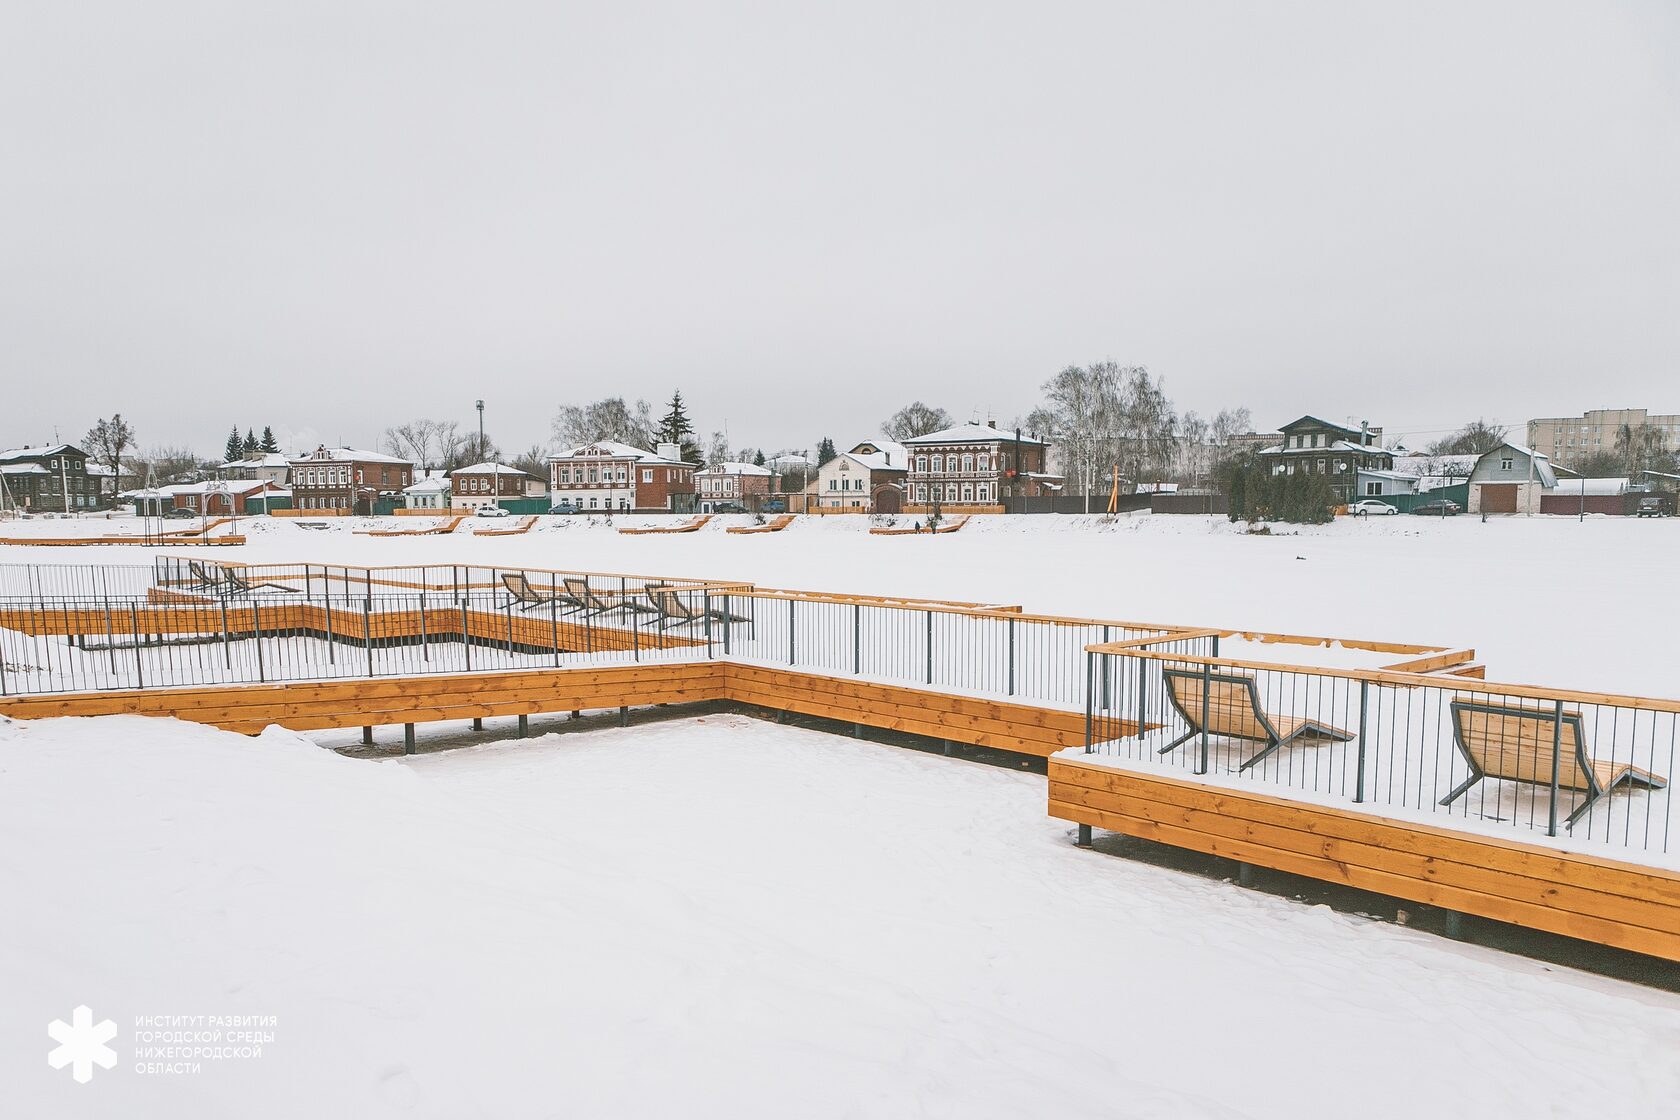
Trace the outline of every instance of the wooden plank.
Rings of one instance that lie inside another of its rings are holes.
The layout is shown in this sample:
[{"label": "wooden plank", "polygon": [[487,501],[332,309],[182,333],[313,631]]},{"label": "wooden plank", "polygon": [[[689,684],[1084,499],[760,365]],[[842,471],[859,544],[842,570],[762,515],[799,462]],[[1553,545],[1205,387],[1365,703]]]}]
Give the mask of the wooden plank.
[{"label": "wooden plank", "polygon": [[1332,860],[1209,835],[1148,820],[1060,802],[1051,802],[1051,815],[1118,832],[1309,877],[1438,906],[1674,960],[1680,960],[1680,934],[1652,930],[1577,913],[1487,896],[1473,891],[1374,870],[1337,864]]},{"label": "wooden plank", "polygon": [[1366,812],[1306,804],[1284,798],[1164,776],[1144,775],[1111,767],[1058,758],[1051,763],[1051,781],[1058,784],[1132,796],[1295,828],[1314,837],[1328,837],[1394,846],[1406,852],[1505,871],[1545,881],[1563,882],[1586,888],[1680,906],[1680,872],[1421,823],[1393,822]]}]

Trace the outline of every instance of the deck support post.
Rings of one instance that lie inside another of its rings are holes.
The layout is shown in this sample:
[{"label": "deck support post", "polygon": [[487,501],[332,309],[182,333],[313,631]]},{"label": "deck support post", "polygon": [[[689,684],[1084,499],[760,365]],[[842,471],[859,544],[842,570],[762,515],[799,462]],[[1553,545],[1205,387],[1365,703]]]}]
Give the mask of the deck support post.
[{"label": "deck support post", "polygon": [[479,717],[472,718],[472,730],[476,732],[481,732],[483,729],[483,720]]},{"label": "deck support post", "polygon": [[1244,888],[1253,888],[1255,881],[1255,867],[1251,863],[1238,861],[1237,870],[1237,883]]},{"label": "deck support post", "polygon": [[627,727],[629,723],[629,706],[621,706],[619,710],[620,714],[620,718],[619,722],[621,727]]},{"label": "deck support post", "polygon": [[943,750],[943,754],[948,757],[952,755],[953,745],[952,741],[948,739],[943,739],[942,742]]},{"label": "deck support post", "polygon": [[853,722],[853,737],[860,739],[864,738],[864,725],[861,723],[857,723]]},{"label": "deck support post", "polygon": [[1445,910],[1444,915],[1444,925],[1443,932],[1449,939],[1462,940],[1464,936],[1464,914],[1456,910]]},{"label": "deck support post", "polygon": [[576,709],[570,710],[570,719],[577,719],[581,717],[581,711]]},{"label": "deck support post", "polygon": [[518,737],[524,738],[528,737],[528,714],[520,714],[518,717]]},{"label": "deck support post", "polygon": [[1080,823],[1077,827],[1077,835],[1076,846],[1090,848],[1092,841],[1092,825]]},{"label": "deck support post", "polygon": [[404,725],[404,755],[412,755],[415,753],[415,725],[410,722]]},{"label": "deck support post", "polygon": [[362,731],[362,744],[365,746],[372,746],[374,742],[372,726],[363,726]]}]

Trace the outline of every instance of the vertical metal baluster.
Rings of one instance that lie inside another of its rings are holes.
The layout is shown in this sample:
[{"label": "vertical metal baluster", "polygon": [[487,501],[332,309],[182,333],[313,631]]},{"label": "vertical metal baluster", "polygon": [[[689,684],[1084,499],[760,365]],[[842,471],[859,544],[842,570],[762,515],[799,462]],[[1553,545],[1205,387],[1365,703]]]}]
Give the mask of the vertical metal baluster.
[{"label": "vertical metal baluster", "polygon": [[[708,659],[714,657],[713,645],[712,618],[709,589],[702,591],[703,599],[704,624]],[[631,621],[634,625],[634,613]]]},{"label": "vertical metal baluster", "polygon": [[788,646],[788,657],[790,666],[796,664],[795,617],[796,599],[789,597],[789,623]]},{"label": "vertical metal baluster", "polygon": [[255,635],[255,651],[259,678],[259,682],[265,681],[266,677],[262,644],[262,631],[260,617],[260,607],[258,602],[254,597],[250,604]]},{"label": "vertical metal baluster", "polygon": [[131,626],[134,637],[136,676],[136,688],[144,688],[144,681],[142,663],[142,644],[140,640],[137,605],[131,601]]},{"label": "vertical metal baluster", "polygon": [[423,661],[429,662],[429,637],[427,624],[426,593],[424,589],[417,594],[420,634],[422,642]]},{"label": "vertical metal baluster", "polygon": [[1007,695],[1013,696],[1015,692],[1016,676],[1016,645],[1015,622],[1014,617],[1010,617],[1007,622]]},{"label": "vertical metal baluster", "polygon": [[933,677],[933,612],[929,609],[926,613],[926,639],[925,643],[926,657],[926,682],[932,684]]},{"label": "vertical metal baluster", "polygon": [[1202,676],[1201,717],[1200,721],[1201,725],[1198,766],[1195,772],[1200,775],[1208,773],[1209,740],[1208,727],[1210,715],[1211,666],[1204,662]]},{"label": "vertical metal baluster", "polygon": [[364,635],[367,663],[367,673],[370,678],[375,676],[373,642],[371,619],[371,598],[364,598]]},{"label": "vertical metal baluster", "polygon": [[458,600],[465,667],[468,672],[472,669],[471,655],[471,638],[468,617],[468,608],[465,600]]},{"label": "vertical metal baluster", "polygon": [[1092,753],[1094,749],[1093,692],[1091,686],[1095,668],[1094,662],[1095,654],[1087,650],[1086,655],[1086,691],[1085,718],[1085,753]]},{"label": "vertical metal baluster", "polygon": [[1550,784],[1550,797],[1548,827],[1548,836],[1557,836],[1558,802],[1560,775],[1562,728],[1564,716],[1564,701],[1560,698],[1556,703],[1554,711],[1554,732],[1552,748],[1552,766]]},{"label": "vertical metal baluster", "polygon": [[1367,719],[1369,682],[1362,680],[1360,684],[1360,698],[1359,733],[1356,761],[1358,769],[1356,780],[1355,803],[1364,802],[1365,794],[1367,747],[1366,741],[1368,720]]},{"label": "vertical metal baluster", "polygon": [[854,675],[861,675],[861,604],[854,603],[852,607],[853,623],[853,669]]}]

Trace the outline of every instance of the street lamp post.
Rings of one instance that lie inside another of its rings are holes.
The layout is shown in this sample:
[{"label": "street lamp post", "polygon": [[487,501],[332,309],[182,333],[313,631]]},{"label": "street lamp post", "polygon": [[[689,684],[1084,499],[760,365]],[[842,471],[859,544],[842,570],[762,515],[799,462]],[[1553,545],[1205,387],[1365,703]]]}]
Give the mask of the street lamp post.
[{"label": "street lamp post", "polygon": [[484,423],[484,414],[485,402],[482,398],[475,401],[478,416],[479,442],[477,449],[478,455],[481,459],[488,458],[485,454]]}]

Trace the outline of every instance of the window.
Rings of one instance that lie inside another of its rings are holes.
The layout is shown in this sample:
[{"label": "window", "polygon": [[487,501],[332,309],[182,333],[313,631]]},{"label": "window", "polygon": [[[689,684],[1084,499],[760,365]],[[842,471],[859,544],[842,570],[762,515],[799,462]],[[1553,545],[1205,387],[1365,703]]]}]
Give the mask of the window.
[{"label": "window", "polygon": [[1367,496],[1379,496],[1381,493],[1381,483],[1376,481],[1367,481],[1365,492]]},{"label": "window", "polygon": [[958,469],[957,465],[958,461],[956,455],[947,455],[945,462],[945,468],[947,473],[955,473]]},{"label": "window", "polygon": [[[598,481],[598,468],[594,467],[590,467],[588,473],[588,481],[594,483]],[[592,508],[594,504],[592,500]]]},{"label": "window", "polygon": [[987,483],[983,483],[978,485],[976,492],[976,497],[979,502],[989,502],[991,499],[991,484]]},{"label": "window", "polygon": [[644,483],[652,483],[654,472],[650,469],[642,470],[642,477],[641,481]]},{"label": "window", "polygon": [[972,455],[964,455],[962,458],[962,464],[961,468],[964,473],[972,473],[974,469],[974,459]]},{"label": "window", "polygon": [[925,502],[927,497],[927,487],[923,484],[917,484],[914,491],[915,495],[915,500],[919,502]]},{"label": "window", "polygon": [[918,473],[926,473],[927,469],[927,458],[924,456],[918,456],[915,461],[916,465],[915,468]]},{"label": "window", "polygon": [[837,480],[831,478],[829,481],[829,490],[832,491],[838,489]]},{"label": "window", "polygon": [[1500,465],[1500,469],[1505,472],[1509,472],[1513,470],[1514,461],[1512,457],[1508,456],[1501,458]]}]

